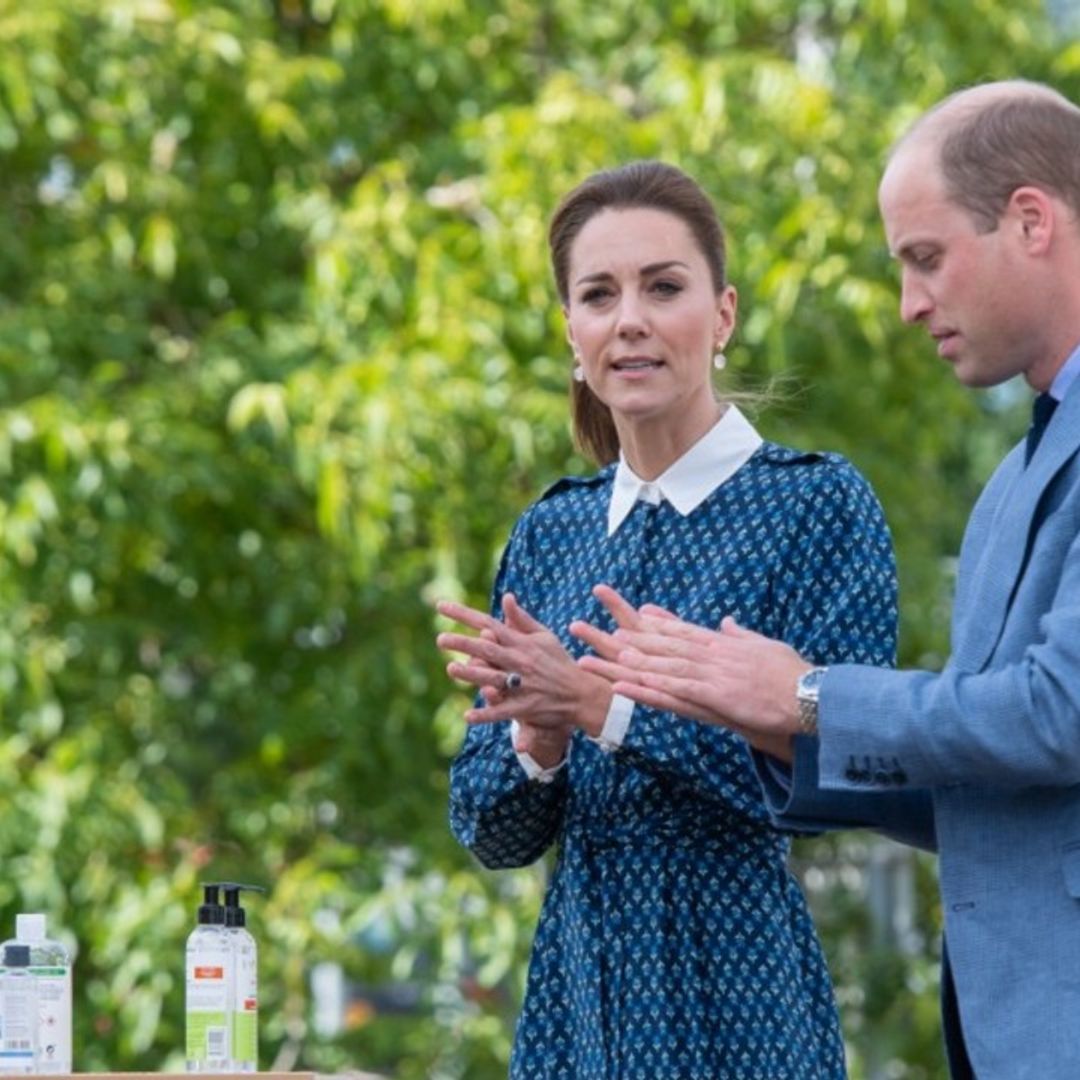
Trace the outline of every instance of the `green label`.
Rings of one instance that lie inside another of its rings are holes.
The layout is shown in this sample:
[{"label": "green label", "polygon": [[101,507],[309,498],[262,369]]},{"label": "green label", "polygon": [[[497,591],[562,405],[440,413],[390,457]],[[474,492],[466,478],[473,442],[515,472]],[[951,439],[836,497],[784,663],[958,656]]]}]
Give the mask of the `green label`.
[{"label": "green label", "polygon": [[190,1061],[202,1062],[229,1057],[227,1018],[225,1012],[188,1012],[186,1019],[186,1058]]},{"label": "green label", "polygon": [[233,1013],[233,1058],[236,1065],[250,1064],[257,1067],[258,1048],[257,1043],[257,1010]]}]

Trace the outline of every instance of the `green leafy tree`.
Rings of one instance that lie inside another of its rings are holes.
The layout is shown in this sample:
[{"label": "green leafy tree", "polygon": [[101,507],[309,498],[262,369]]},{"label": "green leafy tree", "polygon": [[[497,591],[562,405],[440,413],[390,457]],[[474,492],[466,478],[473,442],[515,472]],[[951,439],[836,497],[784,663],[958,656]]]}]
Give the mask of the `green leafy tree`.
[{"label": "green leafy tree", "polygon": [[[1080,53],[1053,40],[1039,3],[978,0],[955,13],[921,0],[607,3],[435,0],[0,0],[0,537],[0,780],[9,794],[0,821],[0,916],[41,909],[77,943],[77,1066],[83,1070],[177,1067],[182,1059],[182,951],[203,879],[245,878],[270,887],[250,918],[263,950],[263,1065],[378,1068],[401,1077],[502,1076],[545,869],[488,875],[455,846],[444,823],[448,762],[461,738],[465,695],[447,682],[432,644],[434,596],[483,602],[511,520],[554,476],[587,468],[570,446],[565,400],[569,361],[546,263],[545,222],[559,196],[591,170],[632,157],[657,155],[686,167],[715,195],[729,232],[742,318],[732,365],[743,382],[793,376],[796,390],[758,418],[772,438],[846,452],[876,484],[896,536],[903,588],[903,662],[936,665],[945,656],[952,560],[972,497],[1022,422],[1013,390],[972,397],[932,360],[921,334],[901,326],[873,194],[887,145],[920,110],[954,86],[1021,73],[1075,90]],[[839,984],[855,1077],[888,1065],[892,1077],[943,1077],[936,1032],[936,911],[932,863],[918,862],[916,952],[877,947],[862,895],[868,839],[854,836],[803,845],[799,855]],[[417,986],[412,1013],[352,1013],[356,1026],[333,1038],[312,1028],[308,979],[314,963],[330,958],[370,987]]]}]

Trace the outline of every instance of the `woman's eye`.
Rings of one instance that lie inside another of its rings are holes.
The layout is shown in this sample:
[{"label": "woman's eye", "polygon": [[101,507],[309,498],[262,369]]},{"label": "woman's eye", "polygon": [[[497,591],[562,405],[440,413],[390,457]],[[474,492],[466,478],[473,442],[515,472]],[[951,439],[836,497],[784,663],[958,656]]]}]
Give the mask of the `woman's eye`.
[{"label": "woman's eye", "polygon": [[654,283],[653,290],[657,293],[663,296],[673,296],[679,294],[683,289],[682,283],[668,280],[661,280]]},{"label": "woman's eye", "polygon": [[585,291],[580,298],[581,302],[587,304],[591,304],[599,302],[606,298],[610,295],[610,290],[604,287],[594,287]]}]

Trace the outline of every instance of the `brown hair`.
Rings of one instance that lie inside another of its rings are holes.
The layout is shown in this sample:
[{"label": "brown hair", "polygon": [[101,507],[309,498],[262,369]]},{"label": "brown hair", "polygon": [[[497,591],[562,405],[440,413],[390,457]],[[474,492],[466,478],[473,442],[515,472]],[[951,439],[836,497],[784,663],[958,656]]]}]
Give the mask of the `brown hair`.
[{"label": "brown hair", "polygon": [[[683,221],[689,229],[709,268],[715,291],[719,294],[726,286],[724,233],[710,199],[695,181],[676,167],[657,161],[636,161],[613,169],[600,171],[590,176],[565,196],[553,215],[549,229],[550,256],[557,289],[564,308],[569,304],[569,265],[572,246],[584,226],[593,216],[607,209],[654,209],[669,213]],[[610,411],[583,382],[571,381],[571,408],[575,440],[580,450],[603,466],[617,459],[619,452],[618,437]]]},{"label": "brown hair", "polygon": [[[1031,184],[1063,200],[1080,219],[1080,109],[1052,88],[1037,83],[1015,80],[971,88],[949,97],[923,118],[940,127],[940,165],[949,198],[971,214],[980,232],[994,232],[1015,189]],[[919,122],[912,135],[923,126]]]}]

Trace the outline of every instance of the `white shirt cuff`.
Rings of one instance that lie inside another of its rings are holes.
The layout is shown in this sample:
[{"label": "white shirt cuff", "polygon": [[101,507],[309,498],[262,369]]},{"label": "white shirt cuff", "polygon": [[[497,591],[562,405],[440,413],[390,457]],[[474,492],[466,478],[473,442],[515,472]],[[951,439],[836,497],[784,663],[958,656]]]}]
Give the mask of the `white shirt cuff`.
[{"label": "white shirt cuff", "polygon": [[615,694],[612,698],[604,725],[599,735],[592,740],[604,751],[612,752],[621,748],[632,719],[635,702],[623,695]]},{"label": "white shirt cuff", "polygon": [[[568,762],[570,750],[570,744],[568,743],[566,752],[562,760],[554,766],[550,767],[541,766],[528,752],[520,752],[515,749],[515,754],[519,763],[529,779],[540,783],[549,784],[554,780],[559,771],[563,769]],[[518,721],[512,719],[510,730],[511,745],[515,746],[520,727]]]}]

